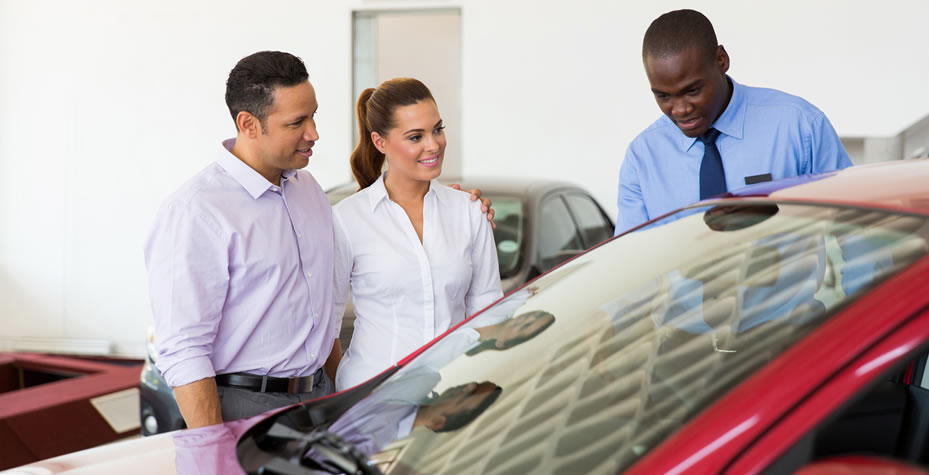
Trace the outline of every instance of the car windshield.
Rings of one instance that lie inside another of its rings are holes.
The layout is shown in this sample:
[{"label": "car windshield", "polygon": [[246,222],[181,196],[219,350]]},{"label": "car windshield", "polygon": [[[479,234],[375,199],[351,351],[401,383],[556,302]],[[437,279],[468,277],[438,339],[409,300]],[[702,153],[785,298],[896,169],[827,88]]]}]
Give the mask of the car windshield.
[{"label": "car windshield", "polygon": [[507,279],[518,273],[523,255],[524,241],[523,237],[524,221],[524,209],[523,200],[517,197],[501,196],[490,196],[495,212],[494,220],[497,228],[493,232],[497,250],[500,275],[501,279]]},{"label": "car windshield", "polygon": [[[895,214],[884,211],[757,201],[690,208],[664,219],[664,223],[627,234],[569,262],[515,292],[450,333],[393,374],[327,428],[353,444],[385,472],[438,473],[617,473],[636,461],[719,398],[830,318],[834,310],[927,253],[927,217]],[[303,460],[315,457],[310,450]]]}]

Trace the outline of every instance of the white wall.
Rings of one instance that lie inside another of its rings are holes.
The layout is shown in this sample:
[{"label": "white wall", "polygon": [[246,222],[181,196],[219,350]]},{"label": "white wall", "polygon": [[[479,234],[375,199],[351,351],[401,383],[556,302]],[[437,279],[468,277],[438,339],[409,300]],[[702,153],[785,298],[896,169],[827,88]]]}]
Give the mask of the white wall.
[{"label": "white wall", "polygon": [[616,178],[625,145],[657,116],[640,62],[641,37],[650,21],[664,11],[691,5],[709,15],[732,59],[731,75],[742,83],[779,88],[805,97],[828,113],[840,134],[852,136],[894,135],[929,112],[929,72],[920,32],[929,16],[929,2],[918,0],[880,2],[853,1],[699,2],[658,1],[648,2],[525,0],[459,0],[232,1],[0,0],[0,340],[28,336],[108,339],[124,354],[142,355],[144,331],[150,320],[141,246],[158,204],[190,175],[210,162],[219,141],[235,132],[222,100],[226,74],[240,57],[265,48],[290,51],[305,59],[320,100],[320,140],[310,168],[325,187],[347,179],[351,136],[351,9],[460,7],[462,12],[462,153],[464,173],[560,177],[587,185],[614,214]]}]

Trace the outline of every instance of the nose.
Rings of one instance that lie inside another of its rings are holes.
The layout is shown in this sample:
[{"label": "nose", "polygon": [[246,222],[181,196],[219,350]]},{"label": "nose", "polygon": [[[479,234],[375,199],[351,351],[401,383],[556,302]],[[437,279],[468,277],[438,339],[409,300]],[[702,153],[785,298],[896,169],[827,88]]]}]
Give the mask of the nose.
[{"label": "nose", "polygon": [[304,131],[303,138],[306,141],[310,142],[314,142],[318,141],[319,137],[317,129],[314,121],[312,120],[307,121],[307,126]]},{"label": "nose", "polygon": [[675,98],[672,102],[671,116],[680,118],[687,116],[692,111],[692,106],[683,98]]},{"label": "nose", "polygon": [[431,134],[427,134],[424,143],[425,148],[427,152],[437,152],[439,148],[439,143],[436,137]]}]

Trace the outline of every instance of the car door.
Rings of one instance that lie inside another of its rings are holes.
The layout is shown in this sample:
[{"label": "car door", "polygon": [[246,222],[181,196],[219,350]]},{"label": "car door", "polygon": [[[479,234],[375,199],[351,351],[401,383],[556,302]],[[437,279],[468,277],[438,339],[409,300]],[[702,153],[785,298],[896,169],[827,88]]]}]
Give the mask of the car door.
[{"label": "car door", "polygon": [[579,192],[564,193],[564,198],[567,203],[575,221],[585,249],[589,248],[613,236],[613,224],[600,207],[590,196]]},{"label": "car door", "polygon": [[[900,295],[896,300],[902,306],[922,307],[904,322],[865,351],[854,358],[819,386],[749,447],[727,468],[726,473],[791,473],[814,462],[864,454],[885,459],[895,459],[905,463],[925,465],[929,460],[929,393],[925,369],[925,359],[929,344],[929,310],[925,306],[925,298],[911,299],[905,305]],[[914,305],[912,300],[923,300]]]},{"label": "car door", "polygon": [[552,193],[545,197],[540,204],[536,239],[537,247],[537,258],[534,267],[530,272],[530,278],[545,272],[559,264],[583,251],[584,246],[573,217],[561,193]]}]

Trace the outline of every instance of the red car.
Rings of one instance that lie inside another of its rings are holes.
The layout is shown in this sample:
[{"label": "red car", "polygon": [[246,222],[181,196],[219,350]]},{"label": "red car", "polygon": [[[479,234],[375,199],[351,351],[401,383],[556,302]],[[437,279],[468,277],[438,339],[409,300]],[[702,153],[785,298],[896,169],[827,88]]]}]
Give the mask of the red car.
[{"label": "red car", "polygon": [[834,173],[759,184],[679,210],[609,241],[539,277],[364,384],[341,393],[246,420],[111,445],[34,464],[23,473],[51,473],[81,466],[93,473],[327,473],[785,473],[920,473],[929,460],[929,249],[929,160],[912,160],[852,168]]}]

